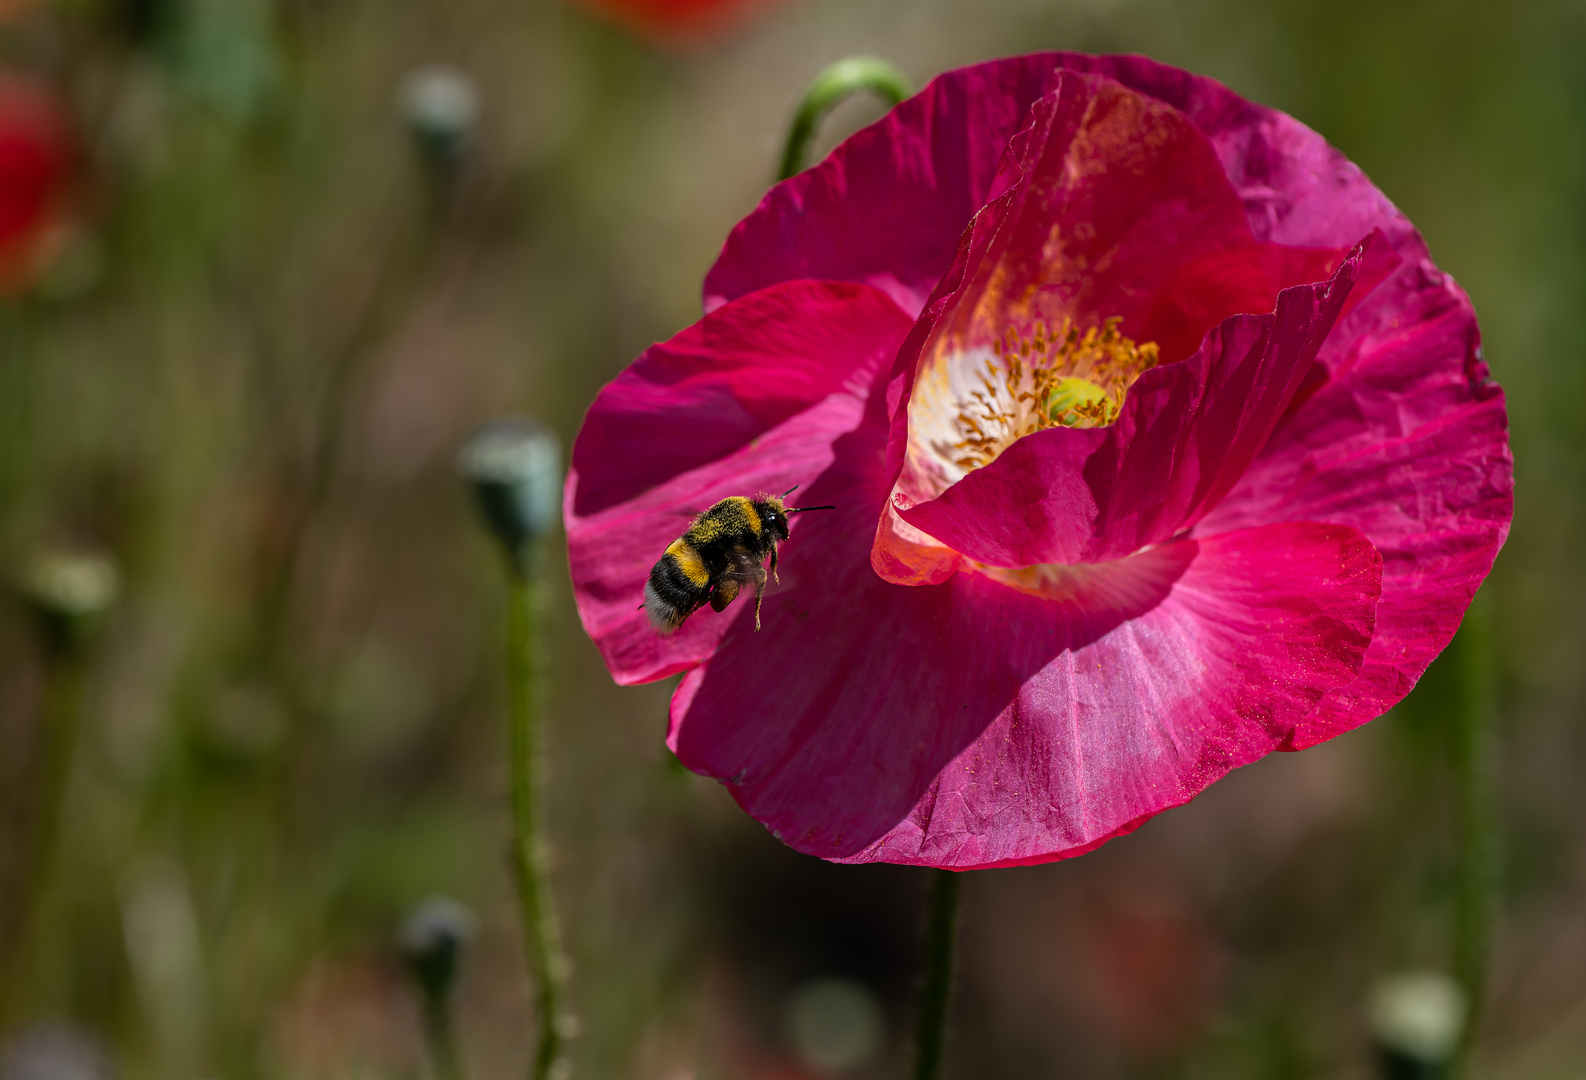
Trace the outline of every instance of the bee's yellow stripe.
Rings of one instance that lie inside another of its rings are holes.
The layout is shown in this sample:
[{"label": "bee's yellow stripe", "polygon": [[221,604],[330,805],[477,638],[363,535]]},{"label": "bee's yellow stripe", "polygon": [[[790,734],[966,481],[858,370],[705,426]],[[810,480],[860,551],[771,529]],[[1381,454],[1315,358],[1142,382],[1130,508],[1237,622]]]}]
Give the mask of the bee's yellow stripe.
[{"label": "bee's yellow stripe", "polygon": [[710,576],[697,550],[681,538],[671,543],[664,554],[671,556],[684,575],[690,582],[699,587],[704,587],[709,584]]}]

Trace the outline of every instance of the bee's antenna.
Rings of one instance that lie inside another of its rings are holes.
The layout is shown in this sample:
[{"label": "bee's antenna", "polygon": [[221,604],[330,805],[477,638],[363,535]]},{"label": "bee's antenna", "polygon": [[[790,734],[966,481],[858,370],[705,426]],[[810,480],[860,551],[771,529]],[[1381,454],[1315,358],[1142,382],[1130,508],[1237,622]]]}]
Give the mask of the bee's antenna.
[{"label": "bee's antenna", "polygon": [[785,498],[802,485],[796,484],[781,494],[780,498]]},{"label": "bee's antenna", "polygon": [[836,505],[825,505],[823,506],[805,507],[786,510],[787,514],[817,510],[824,510],[837,509]]}]

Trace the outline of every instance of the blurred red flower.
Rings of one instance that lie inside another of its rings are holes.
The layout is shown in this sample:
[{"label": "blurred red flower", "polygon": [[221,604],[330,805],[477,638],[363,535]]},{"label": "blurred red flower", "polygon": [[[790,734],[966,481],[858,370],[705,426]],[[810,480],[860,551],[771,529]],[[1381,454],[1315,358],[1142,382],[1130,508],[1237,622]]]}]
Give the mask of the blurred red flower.
[{"label": "blurred red flower", "polygon": [[1080,928],[1090,1009],[1124,1048],[1143,1057],[1168,1056],[1187,1048],[1216,1017],[1224,963],[1221,948],[1207,927],[1192,911],[1163,892],[1113,886],[1095,897]]},{"label": "blurred red flower", "polygon": [[666,40],[677,40],[697,37],[718,31],[758,10],[769,6],[775,0],[580,0],[583,4],[649,37]]},{"label": "blurred red flower", "polygon": [[[733,232],[705,283],[705,319],[643,355],[597,396],[574,447],[565,503],[573,584],[583,623],[621,683],[686,673],[673,698],[669,744],[687,767],[722,779],[747,811],[796,849],[838,861],[885,861],[962,868],[1033,863],[1080,854],[1193,797],[1231,769],[1274,751],[1310,747],[1378,716],[1404,696],[1450,638],[1506,536],[1513,506],[1504,396],[1488,373],[1470,300],[1431,260],[1422,237],[1356,167],[1309,129],[1214,82],[1143,58],[1041,53],[947,73],[808,171],[777,185]],[[693,514],[725,496],[796,485],[804,502],[838,509],[797,520],[758,635],[742,610],[696,618],[662,638],[636,609],[651,565]]]},{"label": "blurred red flower", "polygon": [[53,92],[43,83],[12,73],[0,73],[0,292],[14,293],[32,279],[46,256],[52,230],[60,221],[70,180],[72,152],[68,121]]}]

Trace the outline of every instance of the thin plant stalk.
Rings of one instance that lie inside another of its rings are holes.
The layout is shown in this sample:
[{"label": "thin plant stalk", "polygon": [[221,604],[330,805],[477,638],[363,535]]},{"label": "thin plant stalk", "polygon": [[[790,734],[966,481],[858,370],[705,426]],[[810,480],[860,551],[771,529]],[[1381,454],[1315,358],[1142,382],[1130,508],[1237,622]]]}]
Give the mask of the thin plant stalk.
[{"label": "thin plant stalk", "polygon": [[540,799],[543,759],[541,720],[544,677],[543,626],[544,586],[538,571],[539,556],[535,545],[526,545],[509,564],[508,672],[510,705],[510,779],[513,832],[512,855],[518,886],[520,916],[537,1016],[537,1041],[531,1074],[534,1080],[561,1079],[568,1075],[562,1011],[566,964],[561,953],[559,930],[548,886]]},{"label": "thin plant stalk", "polygon": [[1468,1006],[1463,1034],[1453,1073],[1456,1078],[1467,1074],[1471,1053],[1483,1013],[1500,885],[1500,862],[1497,787],[1498,689],[1489,597],[1483,591],[1476,596],[1458,633],[1460,694],[1454,753],[1459,829],[1458,882],[1455,937],[1455,973],[1466,992]]},{"label": "thin plant stalk", "polygon": [[61,814],[78,741],[86,674],[83,659],[74,655],[50,660],[45,695],[41,792],[37,806],[32,848],[32,877],[37,884],[47,877],[54,859]]},{"label": "thin plant stalk", "polygon": [[425,1037],[430,1054],[436,1080],[464,1080],[455,1029],[446,998],[426,994],[423,1000],[423,1021]]},{"label": "thin plant stalk", "polygon": [[[29,407],[34,398],[31,327],[27,310],[11,305],[0,305],[0,506],[14,511],[23,496],[29,469],[30,437],[32,426]],[[8,524],[0,518],[0,528]]]},{"label": "thin plant stalk", "polygon": [[822,120],[841,102],[858,93],[872,93],[893,107],[913,92],[908,78],[893,64],[873,56],[853,56],[837,61],[821,71],[806,89],[789,130],[778,175],[778,180],[785,180],[807,168],[811,144]]},{"label": "thin plant stalk", "polygon": [[934,871],[928,894],[923,975],[916,1011],[914,1080],[938,1080],[942,1075],[953,978],[961,878],[959,873],[941,869]]},{"label": "thin plant stalk", "polygon": [[77,747],[86,674],[84,660],[76,654],[54,656],[48,660],[42,708],[37,778],[15,837],[16,848],[8,876],[14,878],[9,898],[0,894],[0,1020],[7,1013],[8,994],[21,971],[25,948],[42,893],[47,889],[55,856],[61,815]]}]

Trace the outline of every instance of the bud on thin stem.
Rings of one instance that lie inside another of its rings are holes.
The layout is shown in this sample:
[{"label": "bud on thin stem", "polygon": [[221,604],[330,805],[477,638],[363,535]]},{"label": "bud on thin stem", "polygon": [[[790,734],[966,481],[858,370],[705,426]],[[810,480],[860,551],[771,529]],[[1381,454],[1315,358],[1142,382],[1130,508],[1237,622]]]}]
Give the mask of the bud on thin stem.
[{"label": "bud on thin stem", "polygon": [[480,97],[476,83],[466,72],[446,64],[427,64],[411,70],[403,79],[398,92],[399,110],[423,162],[438,187],[448,194],[457,181],[476,135],[480,110]]},{"label": "bud on thin stem", "polygon": [[513,829],[511,850],[527,964],[537,1011],[538,1038],[531,1073],[534,1080],[564,1080],[571,1072],[565,1044],[576,1030],[576,1020],[565,1012],[564,997],[567,968],[547,872],[540,791],[544,775],[542,719],[545,678],[544,585],[540,578],[538,552],[557,522],[563,479],[559,444],[552,432],[531,421],[514,419],[494,422],[476,432],[463,447],[458,464],[472,487],[485,523],[507,554],[509,737],[510,801]]},{"label": "bud on thin stem", "polygon": [[0,880],[0,988],[4,985],[19,951],[16,945],[25,935],[54,859],[61,816],[77,748],[88,672],[88,644],[92,633],[114,605],[119,589],[119,575],[109,558],[97,552],[44,551],[28,561],[16,579],[17,593],[36,615],[46,660],[38,755],[33,768],[33,788],[25,797],[24,838],[19,838],[21,884],[8,890]]},{"label": "bud on thin stem", "polygon": [[1443,1080],[1452,1075],[1469,1015],[1468,997],[1455,979],[1438,972],[1407,972],[1388,977],[1377,984],[1370,996],[1367,1016],[1384,1080]]},{"label": "bud on thin stem", "polygon": [[399,931],[398,942],[409,971],[421,994],[425,1033],[437,1080],[462,1080],[464,1074],[458,1049],[450,1004],[467,946],[474,933],[476,920],[468,909],[454,900],[436,896],[421,901],[405,919]]},{"label": "bud on thin stem", "polygon": [[802,171],[808,164],[809,147],[821,122],[839,103],[858,93],[869,91],[893,107],[913,92],[911,82],[896,66],[885,60],[871,56],[853,56],[837,61],[821,71],[805,90],[787,137],[778,179],[786,179]]},{"label": "bud on thin stem", "polygon": [[23,566],[18,582],[18,591],[38,618],[45,644],[52,658],[61,658],[79,652],[95,625],[114,605],[120,589],[119,575],[113,562],[102,553],[57,550],[39,552]]},{"label": "bud on thin stem", "polygon": [[563,479],[560,445],[554,433],[536,422],[518,417],[493,421],[477,430],[465,443],[458,458],[459,469],[470,485],[485,524],[519,572],[525,572],[536,542],[551,533],[559,520]]}]

